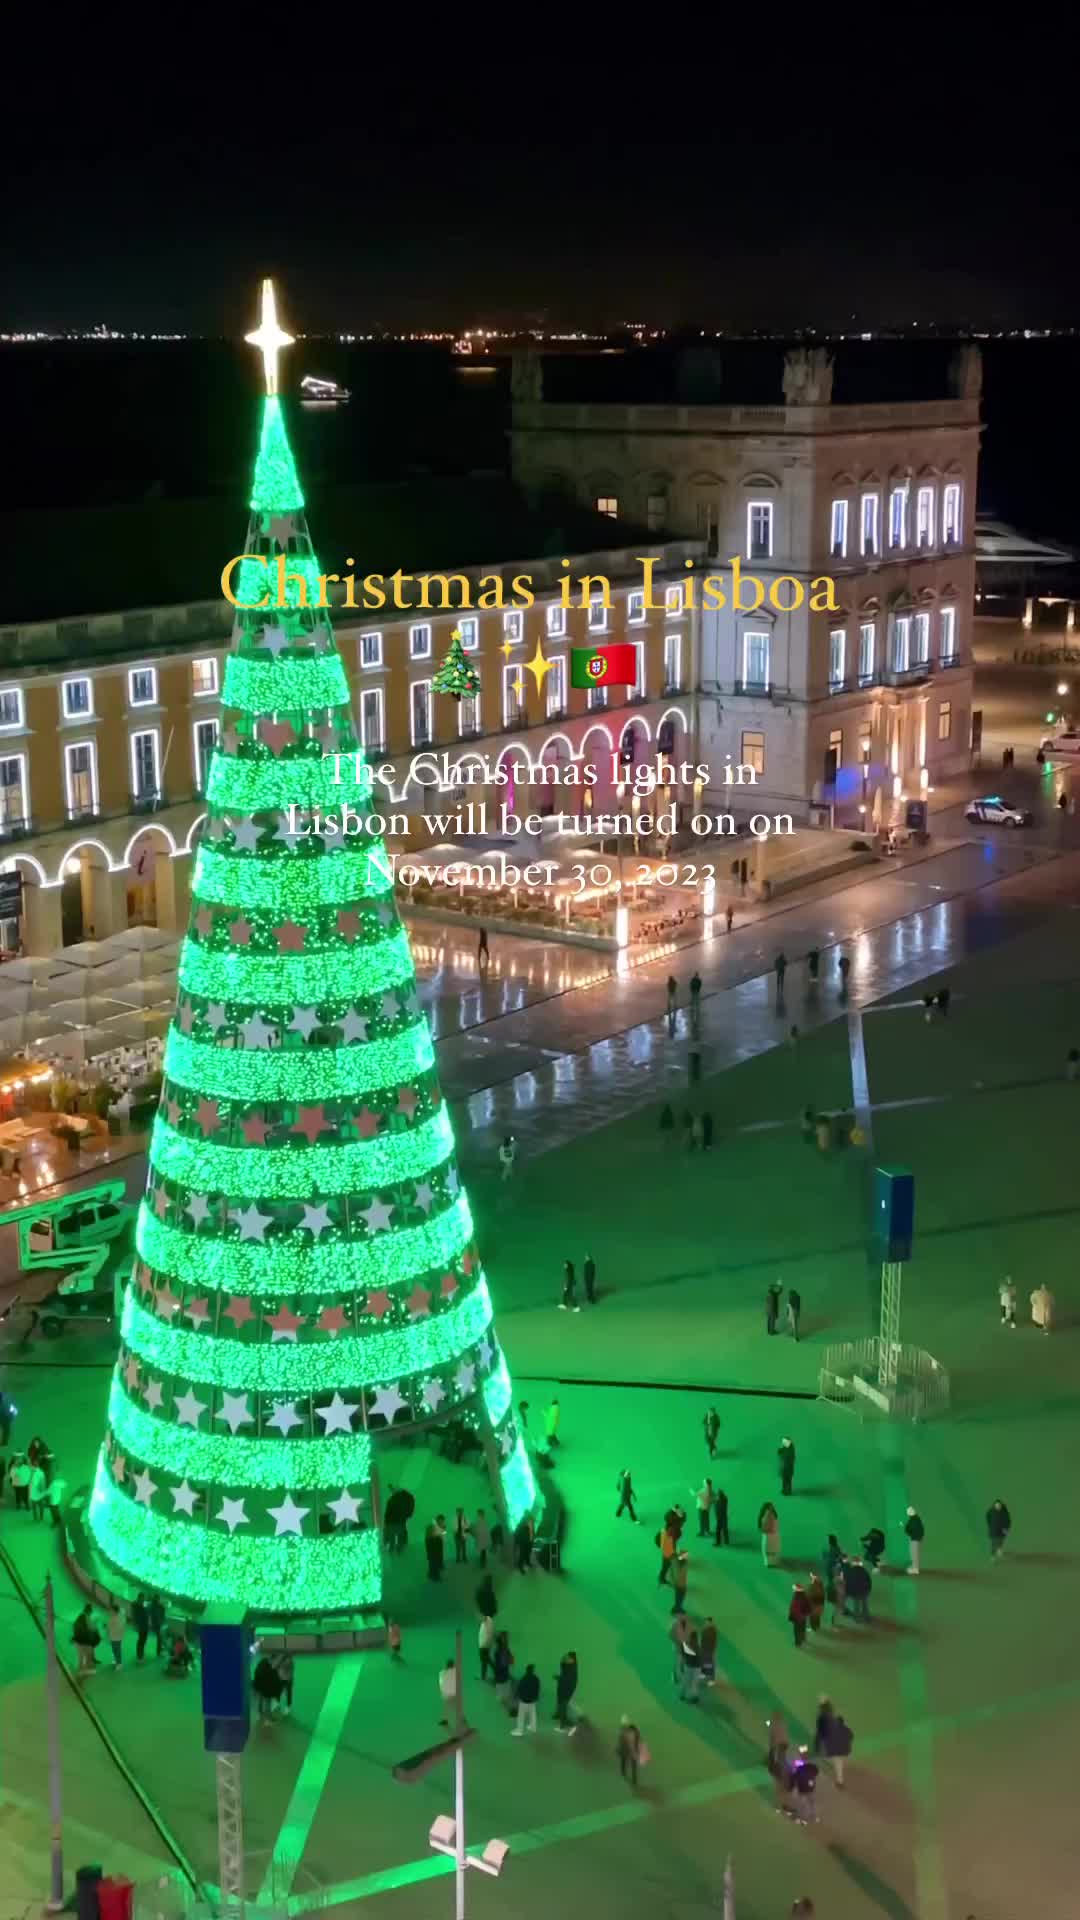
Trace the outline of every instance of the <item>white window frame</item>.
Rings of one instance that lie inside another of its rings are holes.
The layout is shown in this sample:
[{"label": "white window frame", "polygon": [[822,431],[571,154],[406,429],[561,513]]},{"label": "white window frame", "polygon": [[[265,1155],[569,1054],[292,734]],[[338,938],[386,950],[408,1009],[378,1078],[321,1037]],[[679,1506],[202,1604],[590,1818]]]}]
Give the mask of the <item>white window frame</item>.
[{"label": "white window frame", "polygon": [[[18,786],[21,796],[21,810],[17,818],[20,823],[25,824],[29,818],[28,763],[28,757],[25,751],[16,753],[0,753],[0,764],[7,762],[17,763],[19,770]],[[0,812],[0,832],[5,829],[8,823]],[[0,783],[0,795],[13,789]]]},{"label": "white window frame", "polygon": [[[771,658],[771,634],[768,628],[744,630],[742,638],[742,683],[744,687],[765,690],[770,684]],[[751,677],[749,666],[751,641],[764,641],[764,652],[765,672],[763,678]]]},{"label": "white window frame", "polygon": [[666,489],[662,491],[646,494],[646,529],[651,532],[658,532],[665,526],[669,509],[669,497]]},{"label": "white window frame", "polygon": [[609,688],[605,685],[590,686],[587,692],[587,707],[589,711],[604,710],[609,706]]},{"label": "white window frame", "polygon": [[849,521],[849,502],[845,497],[832,500],[830,518],[830,558],[846,558],[847,552]]},{"label": "white window frame", "polygon": [[873,684],[876,672],[876,622],[860,622],[859,635],[859,684]]},{"label": "white window frame", "polygon": [[409,627],[409,660],[418,660],[430,658],[432,654],[432,624],[424,622]]},{"label": "white window frame", "polygon": [[[127,682],[128,690],[128,704],[130,708],[151,707],[158,705],[158,678],[157,669],[152,666],[144,666],[128,670]],[[149,697],[137,698],[135,692],[135,680],[139,675],[150,675],[151,691]]]},{"label": "white window frame", "polygon": [[829,635],[829,686],[831,692],[844,688],[846,672],[846,629],[832,629]]},{"label": "white window frame", "polygon": [[843,730],[840,726],[830,730],[827,746],[827,751],[836,753],[836,770],[838,774],[843,764]]},{"label": "white window frame", "polygon": [[909,489],[907,483],[890,489],[889,498],[889,551],[901,551],[908,545],[908,507]]},{"label": "white window frame", "polygon": [[939,659],[943,662],[953,662],[959,657],[958,640],[958,627],[957,610],[955,606],[941,606],[940,611],[940,623],[941,631]]},{"label": "white window frame", "polygon": [[930,657],[931,633],[931,617],[929,611],[921,610],[914,615],[912,665],[919,666],[928,664]]},{"label": "white window frame", "polygon": [[[384,665],[384,640],[382,630],[370,630],[359,635],[357,645],[358,666],[362,672],[381,670]],[[365,658],[365,648],[368,643],[374,643],[372,650],[375,656],[370,659]]]},{"label": "white window frame", "polygon": [[0,699],[13,694],[17,707],[17,718],[11,721],[0,720],[0,733],[14,733],[25,729],[25,699],[23,687],[16,685],[0,687]]},{"label": "white window frame", "polygon": [[918,487],[916,499],[916,547],[918,551],[932,549],[936,543],[936,489],[932,484]]},{"label": "white window frame", "polygon": [[479,648],[479,622],[477,616],[472,615],[459,619],[457,625],[461,634],[461,642],[463,650],[467,652],[476,652]]},{"label": "white window frame", "polygon": [[[417,679],[410,682],[409,695],[409,718],[411,743],[415,747],[429,744],[433,736],[434,714],[432,690],[432,681],[428,679]],[[426,732],[422,735],[416,729],[415,695],[419,689],[426,689],[427,718],[428,724]]]},{"label": "white window frame", "polygon": [[563,654],[548,655],[551,671],[543,678],[546,696],[546,711],[548,719],[567,710],[567,656]]},{"label": "white window frame", "polygon": [[[769,559],[773,558],[774,542],[774,502],[770,500],[749,500],[747,504],[746,535],[746,559]],[[765,518],[766,537],[761,551],[755,551],[754,526],[754,514],[762,514]]]},{"label": "white window frame", "polygon": [[638,640],[633,643],[635,650],[635,677],[630,696],[643,700],[646,696],[646,651],[644,641]]},{"label": "white window frame", "polygon": [[892,654],[892,670],[895,674],[910,671],[912,618],[910,614],[905,613],[894,616]]},{"label": "white window frame", "polygon": [[[382,684],[364,685],[360,692],[358,711],[358,725],[361,747],[366,748],[380,749],[386,744],[385,725],[385,693]],[[366,720],[367,706],[374,699],[378,720],[377,734],[370,732]]]},{"label": "white window frame", "polygon": [[[192,722],[192,765],[195,788],[198,793],[205,794],[208,780],[211,761],[220,739],[220,724],[217,716],[203,716]],[[213,730],[213,742],[206,758],[206,767],[204,775],[200,767],[200,749],[199,740],[200,730],[208,727]]]},{"label": "white window frame", "polygon": [[681,583],[667,586],[665,590],[665,617],[669,619],[676,619],[681,618],[685,611],[685,589]]},{"label": "white window frame", "polygon": [[549,638],[560,638],[565,637],[567,630],[566,607],[559,601],[548,604],[546,608],[546,631]]},{"label": "white window frame", "polygon": [[526,710],[526,697],[524,689],[520,697],[513,691],[512,682],[523,677],[518,663],[506,662],[503,667],[502,682],[502,710],[504,727],[508,727],[518,722]]},{"label": "white window frame", "polygon": [[950,482],[943,488],[942,505],[942,543],[947,546],[955,546],[960,543],[962,536],[962,494],[960,482]]},{"label": "white window frame", "polygon": [[[880,494],[875,491],[867,491],[860,496],[860,554],[864,557],[880,557]],[[868,509],[871,523],[869,540],[867,523]]]},{"label": "white window frame", "polygon": [[938,742],[943,742],[951,739],[952,731],[952,700],[945,700],[938,703],[937,724],[937,736]]},{"label": "white window frame", "polygon": [[[129,764],[131,783],[130,790],[132,798],[140,801],[153,799],[161,795],[161,736],[159,727],[139,728],[129,735]],[[153,786],[150,792],[140,793],[137,786],[137,741],[148,737],[152,740]]]},{"label": "white window frame", "polygon": [[[81,723],[95,716],[93,680],[87,674],[66,678],[61,684],[61,706],[64,722]],[[88,690],[88,706],[76,711],[70,709],[68,703],[69,689],[83,684]]]},{"label": "white window frame", "polygon": [[618,518],[618,496],[602,495],[595,498],[595,511],[599,514],[616,519]]},{"label": "white window frame", "polygon": [[[664,632],[664,691],[682,691],[682,633],[677,629],[669,629]],[[674,673],[671,669],[672,655],[674,659]]]},{"label": "white window frame", "polygon": [[587,631],[592,632],[606,632],[608,623],[608,609],[604,603],[603,595],[595,595],[590,598],[587,615]]},{"label": "white window frame", "polygon": [[643,590],[632,590],[627,597],[627,624],[632,625],[644,624],[646,620],[645,595]]},{"label": "white window frame", "polygon": [[69,815],[76,811],[73,797],[71,761],[73,754],[83,748],[88,751],[91,788],[91,804],[89,809],[79,809],[80,813],[98,814],[100,799],[96,741],[92,737],[64,742],[64,776],[66,809]]},{"label": "white window frame", "polygon": [[[740,730],[740,763],[754,768],[759,778],[764,776],[765,762],[766,742],[764,729],[753,728]],[[745,743],[749,737],[760,741],[760,746],[756,745],[748,749]],[[751,754],[759,756],[759,762],[748,757]]]},{"label": "white window frame", "polygon": [[503,619],[504,640],[513,645],[521,644],[524,639],[524,612],[520,609],[511,609],[504,612]]},{"label": "white window frame", "polygon": [[[210,699],[218,696],[220,684],[219,661],[217,655],[211,655],[192,660],[192,692],[195,699]],[[210,669],[211,685],[204,687],[197,686],[196,669]]]},{"label": "white window frame", "polygon": [[458,727],[459,737],[463,737],[467,734],[472,738],[482,730],[481,692],[476,693],[462,695],[458,703]]}]

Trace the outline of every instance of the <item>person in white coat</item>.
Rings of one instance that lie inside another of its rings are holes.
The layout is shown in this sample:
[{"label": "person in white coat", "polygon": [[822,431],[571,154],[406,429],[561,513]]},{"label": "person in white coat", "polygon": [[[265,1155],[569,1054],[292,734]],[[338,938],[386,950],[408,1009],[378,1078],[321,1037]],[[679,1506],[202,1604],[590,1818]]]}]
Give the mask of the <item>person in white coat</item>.
[{"label": "person in white coat", "polygon": [[1048,1334],[1052,1327],[1055,1308],[1054,1296],[1043,1283],[1031,1293],[1030,1300],[1033,1324],[1041,1328],[1044,1334]]}]

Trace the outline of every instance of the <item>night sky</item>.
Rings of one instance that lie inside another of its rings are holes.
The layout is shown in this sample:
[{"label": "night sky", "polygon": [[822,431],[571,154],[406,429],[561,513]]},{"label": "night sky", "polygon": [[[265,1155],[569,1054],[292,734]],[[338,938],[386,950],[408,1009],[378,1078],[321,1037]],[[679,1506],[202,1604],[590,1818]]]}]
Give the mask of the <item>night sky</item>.
[{"label": "night sky", "polygon": [[499,324],[614,326],[624,319],[725,328],[1069,325],[1079,318],[1074,207],[1080,152],[1073,112],[1046,79],[1047,51],[1031,71],[1018,29],[984,77],[949,62],[935,17],[903,14],[900,43],[863,13],[864,70],[802,48],[837,22],[808,14],[790,31],[778,15],[740,53],[730,37],[653,15],[633,58],[610,51],[628,36],[627,16],[613,16],[603,49],[560,39],[556,17],[536,13],[515,50],[507,16],[463,15],[446,51],[421,27],[407,52],[299,27],[283,38],[255,12],[246,53],[211,43],[159,47],[153,35],[126,49],[127,71],[88,51],[6,97],[7,193],[0,326],[137,328],[235,334],[251,323],[253,284],[267,270],[283,279],[290,322],[307,331]]}]

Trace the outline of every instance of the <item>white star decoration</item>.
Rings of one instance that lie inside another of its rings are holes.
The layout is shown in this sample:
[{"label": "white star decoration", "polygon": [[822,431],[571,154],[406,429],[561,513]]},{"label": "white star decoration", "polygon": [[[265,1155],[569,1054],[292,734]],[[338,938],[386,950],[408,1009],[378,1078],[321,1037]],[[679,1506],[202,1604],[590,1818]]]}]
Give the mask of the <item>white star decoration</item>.
[{"label": "white star decoration", "polygon": [[222,1506],[216,1518],[227,1526],[231,1535],[234,1534],[237,1526],[250,1524],[246,1515],[244,1498],[232,1499],[223,1496]]},{"label": "white star decoration", "polygon": [[319,1017],[314,1007],[297,1007],[289,1024],[289,1031],[301,1033],[306,1040],[310,1038],[312,1033],[320,1024]]},{"label": "white star decoration", "polygon": [[397,1412],[407,1407],[408,1403],[400,1392],[396,1382],[386,1387],[381,1388],[374,1394],[370,1411],[383,1417],[388,1424],[392,1424]]},{"label": "white star decoration", "polygon": [[296,844],[299,840],[308,836],[291,825],[289,812],[284,810],[279,813],[279,825],[274,837],[275,841],[280,842],[287,845],[291,851],[295,851]]},{"label": "white star decoration", "polygon": [[256,1012],[241,1026],[244,1048],[249,1049],[264,1049],[268,1048],[276,1030],[265,1021],[260,1013]]},{"label": "white star decoration", "polygon": [[302,1523],[312,1509],[299,1507],[293,1500],[291,1493],[287,1492],[283,1502],[279,1507],[266,1509],[276,1523],[275,1532],[277,1536],[288,1534],[302,1534]]},{"label": "white star decoration", "polygon": [[309,1230],[316,1238],[333,1224],[328,1205],[324,1202],[316,1206],[305,1204],[303,1208],[303,1217],[300,1223],[301,1228]]},{"label": "white star decoration", "polygon": [[124,1369],[124,1375],[128,1388],[134,1391],[138,1388],[140,1372],[139,1362],[133,1354],[129,1354]]},{"label": "white star decoration", "polygon": [[208,1026],[216,1033],[227,1024],[224,1003],[209,1003],[206,1008],[204,1017]]},{"label": "white star decoration", "polygon": [[367,1042],[369,1021],[357,1013],[356,1009],[351,1007],[339,1023],[342,1029],[343,1039],[348,1043]]},{"label": "white star decoration", "polygon": [[263,830],[252,814],[227,821],[232,833],[234,846],[249,852],[255,852]]},{"label": "white star decoration", "polygon": [[500,1447],[504,1458],[508,1458],[514,1447],[514,1435],[512,1427],[508,1426],[504,1429],[500,1439]]},{"label": "white star decoration", "polygon": [[456,1197],[459,1191],[460,1183],[458,1174],[456,1169],[452,1168],[447,1176],[446,1183],[447,1192],[452,1197]]},{"label": "white star decoration", "polygon": [[188,1204],[185,1210],[191,1219],[196,1228],[205,1222],[211,1212],[208,1198],[205,1194],[191,1193]]},{"label": "white star decoration", "polygon": [[228,1424],[231,1432],[235,1435],[240,1426],[252,1423],[252,1417],[248,1409],[248,1394],[232,1394],[225,1392],[223,1396],[223,1405],[214,1417]]},{"label": "white star decoration", "polygon": [[337,1500],[326,1502],[326,1506],[334,1513],[336,1525],[341,1525],[348,1522],[355,1523],[359,1517],[362,1501],[349,1493],[347,1489],[343,1489]]},{"label": "white star decoration", "polygon": [[397,998],[393,993],[387,993],[382,998],[380,1005],[380,1011],[383,1018],[387,1020],[393,1020],[398,1017],[399,1009]]},{"label": "white star decoration", "polygon": [[461,1396],[466,1397],[474,1391],[475,1381],[475,1366],[463,1361],[459,1366],[455,1374],[455,1383]]},{"label": "white star decoration", "polygon": [[446,1397],[445,1390],[438,1379],[433,1379],[424,1384],[422,1391],[423,1403],[432,1411],[437,1411],[440,1404]]},{"label": "white star decoration", "polygon": [[486,1336],[477,1348],[477,1359],[482,1370],[486,1372],[491,1366],[494,1350]]},{"label": "white star decoration", "polygon": [[430,1184],[425,1181],[417,1184],[415,1191],[415,1202],[426,1214],[430,1209],[433,1203],[433,1190]]},{"label": "white star decoration", "polygon": [[228,1217],[240,1227],[240,1240],[256,1240],[261,1243],[264,1238],[266,1227],[272,1223],[273,1216],[262,1214],[253,1202],[245,1209],[232,1209]]},{"label": "white star decoration", "polygon": [[366,1222],[370,1233],[389,1229],[394,1208],[377,1198],[367,1210],[360,1210],[360,1215]]},{"label": "white star decoration", "polygon": [[295,1427],[304,1425],[304,1421],[298,1413],[294,1402],[282,1402],[276,1404],[273,1415],[265,1422],[265,1426],[273,1428],[285,1436]]},{"label": "white star decoration", "polygon": [[335,1392],[329,1405],[316,1409],[317,1415],[325,1424],[325,1435],[335,1432],[353,1433],[352,1422],[358,1409],[357,1404],[344,1402],[339,1393]]},{"label": "white star decoration", "polygon": [[156,1380],[149,1380],[145,1390],[145,1399],[147,1407],[152,1410],[160,1409],[163,1403],[163,1391],[161,1383]]},{"label": "white star decoration", "polygon": [[135,1500],[150,1508],[153,1495],[158,1489],[157,1484],[153,1482],[148,1471],[144,1468],[140,1474],[134,1477]]},{"label": "white star decoration", "polygon": [[190,1487],[186,1479],[179,1486],[171,1489],[174,1512],[185,1512],[189,1517],[193,1515],[198,1496],[196,1490]]},{"label": "white star decoration", "polygon": [[258,640],[258,645],[268,651],[276,659],[280,653],[288,644],[288,637],[280,626],[269,625],[263,631]]},{"label": "white star decoration", "polygon": [[173,1401],[179,1424],[187,1424],[197,1429],[201,1415],[206,1409],[207,1404],[200,1401],[195,1395],[193,1390],[190,1386],[184,1394]]}]

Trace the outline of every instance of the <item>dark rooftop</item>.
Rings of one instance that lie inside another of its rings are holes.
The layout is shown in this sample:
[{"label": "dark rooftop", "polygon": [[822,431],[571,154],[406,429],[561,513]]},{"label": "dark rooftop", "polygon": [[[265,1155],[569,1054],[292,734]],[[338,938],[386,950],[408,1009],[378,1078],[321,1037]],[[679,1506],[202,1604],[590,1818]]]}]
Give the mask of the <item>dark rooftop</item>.
[{"label": "dark rooftop", "polygon": [[563,403],[782,405],[784,358],[790,345],[821,346],[832,356],[834,368],[833,401],[837,404],[934,400],[950,397],[948,366],[958,347],[956,342],[822,340],[814,341],[751,340],[705,341],[591,356],[543,355],[543,399]]}]

